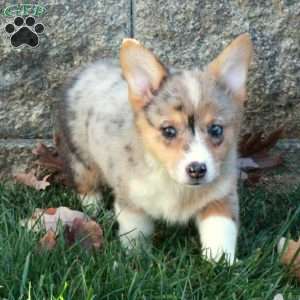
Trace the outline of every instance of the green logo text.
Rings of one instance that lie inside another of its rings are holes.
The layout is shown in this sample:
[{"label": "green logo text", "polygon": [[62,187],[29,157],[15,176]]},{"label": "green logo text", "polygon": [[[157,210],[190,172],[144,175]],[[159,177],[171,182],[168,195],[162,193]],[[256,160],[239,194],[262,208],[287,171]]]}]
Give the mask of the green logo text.
[{"label": "green logo text", "polygon": [[3,10],[3,14],[5,17],[22,16],[26,16],[30,15],[33,16],[40,17],[45,14],[46,9],[45,7],[41,5],[27,4],[15,4],[17,5],[12,5],[7,7]]}]

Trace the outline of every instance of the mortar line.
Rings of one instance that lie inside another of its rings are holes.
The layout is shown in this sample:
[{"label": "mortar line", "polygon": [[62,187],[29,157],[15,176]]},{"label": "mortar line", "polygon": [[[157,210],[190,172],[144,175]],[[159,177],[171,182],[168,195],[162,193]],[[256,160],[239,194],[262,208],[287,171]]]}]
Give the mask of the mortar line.
[{"label": "mortar line", "polygon": [[129,34],[130,38],[134,38],[134,0],[130,0],[130,11],[129,13],[130,19]]}]

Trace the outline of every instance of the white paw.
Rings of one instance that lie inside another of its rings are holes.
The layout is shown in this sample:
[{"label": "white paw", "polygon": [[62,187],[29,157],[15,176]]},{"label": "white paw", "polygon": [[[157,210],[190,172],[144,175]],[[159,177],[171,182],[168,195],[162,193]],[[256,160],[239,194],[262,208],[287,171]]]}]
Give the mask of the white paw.
[{"label": "white paw", "polygon": [[83,208],[89,216],[95,216],[98,214],[102,207],[102,196],[100,193],[97,193],[93,194],[82,195],[81,193],[80,196],[79,194]]},{"label": "white paw", "polygon": [[209,248],[203,248],[202,250],[202,254],[206,260],[213,263],[217,263],[220,261],[223,256],[225,260],[229,265],[233,265],[233,264],[235,261],[235,257],[234,253],[229,253],[222,249],[213,249],[213,250]]},{"label": "white paw", "polygon": [[127,250],[132,250],[140,247],[145,244],[146,239],[141,232],[139,234],[135,234],[133,235],[129,233],[130,234],[126,234],[120,235],[120,241],[123,248]]},{"label": "white paw", "polygon": [[235,223],[232,219],[222,216],[212,216],[200,221],[198,225],[202,246],[202,252],[206,259],[213,262],[218,262],[222,257],[224,255],[226,261],[231,265],[235,262],[235,252],[237,236],[237,227]]},{"label": "white paw", "polygon": [[154,229],[154,225],[152,219],[147,215],[142,212],[125,208],[121,209],[117,203],[115,203],[115,211],[116,215],[119,225],[119,235],[121,243],[124,248],[131,249],[144,243],[147,238],[151,235]]}]

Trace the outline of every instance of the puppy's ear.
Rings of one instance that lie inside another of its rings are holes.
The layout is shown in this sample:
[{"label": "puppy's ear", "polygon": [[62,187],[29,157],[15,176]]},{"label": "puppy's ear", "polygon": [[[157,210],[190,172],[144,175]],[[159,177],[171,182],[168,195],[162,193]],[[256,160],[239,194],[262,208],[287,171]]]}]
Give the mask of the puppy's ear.
[{"label": "puppy's ear", "polygon": [[145,48],[135,39],[124,39],[120,51],[120,62],[123,74],[128,83],[129,93],[129,98],[134,110],[138,110],[145,106],[151,100],[152,92],[158,90],[162,81],[167,75],[167,71],[151,52]]},{"label": "puppy's ear", "polygon": [[251,40],[249,34],[242,34],[234,40],[223,50],[219,56],[208,65],[208,69],[211,74],[216,81],[222,84],[225,88],[229,89],[235,99],[243,104],[246,99],[246,84],[248,68],[251,60],[252,56],[253,49]]}]

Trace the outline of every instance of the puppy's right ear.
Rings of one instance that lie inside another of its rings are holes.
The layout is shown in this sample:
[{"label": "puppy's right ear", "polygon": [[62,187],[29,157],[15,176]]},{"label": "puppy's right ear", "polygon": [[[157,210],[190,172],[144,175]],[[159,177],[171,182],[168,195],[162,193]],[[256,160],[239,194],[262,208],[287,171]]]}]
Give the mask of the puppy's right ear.
[{"label": "puppy's right ear", "polygon": [[128,83],[129,95],[129,99],[134,110],[137,111],[151,101],[152,96],[152,92],[158,90],[162,82],[167,75],[167,71],[164,67],[149,50],[145,48],[135,39],[124,39],[120,51],[120,62],[123,74]]},{"label": "puppy's right ear", "polygon": [[216,81],[221,83],[230,90],[233,96],[239,103],[243,104],[246,99],[246,86],[247,74],[249,66],[252,56],[253,48],[251,40],[249,34],[242,34],[230,43],[221,53],[218,57],[211,62],[208,66],[209,71]]}]

